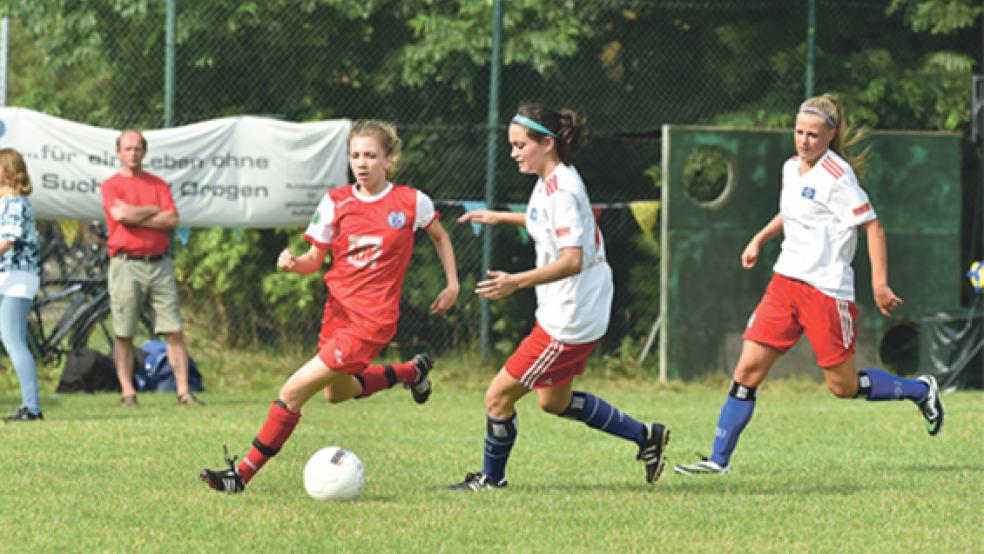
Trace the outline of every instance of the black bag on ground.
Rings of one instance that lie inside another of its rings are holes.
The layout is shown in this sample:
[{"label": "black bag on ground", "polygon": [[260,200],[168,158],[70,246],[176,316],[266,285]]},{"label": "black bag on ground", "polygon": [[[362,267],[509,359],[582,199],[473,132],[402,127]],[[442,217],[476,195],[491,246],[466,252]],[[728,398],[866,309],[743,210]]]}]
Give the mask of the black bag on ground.
[{"label": "black bag on ground", "polygon": [[66,362],[56,392],[61,393],[67,393],[84,392],[88,393],[101,392],[117,392],[121,390],[116,374],[115,365],[112,358],[92,349],[82,349],[69,352],[66,356]]}]

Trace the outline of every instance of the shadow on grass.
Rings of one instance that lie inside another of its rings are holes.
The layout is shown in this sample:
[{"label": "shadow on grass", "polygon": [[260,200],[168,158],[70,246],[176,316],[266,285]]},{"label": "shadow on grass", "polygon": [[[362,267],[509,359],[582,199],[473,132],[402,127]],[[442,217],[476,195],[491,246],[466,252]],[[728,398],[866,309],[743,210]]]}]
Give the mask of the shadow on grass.
[{"label": "shadow on grass", "polygon": [[[519,484],[511,483],[504,493],[512,490],[518,493],[566,493],[579,492],[590,493],[605,492],[654,493],[667,488],[658,483],[651,485],[644,484],[641,478],[639,483],[619,482],[572,483],[559,480],[555,483],[541,483]],[[447,491],[452,493],[463,494],[468,494],[467,492],[455,491]]]},{"label": "shadow on grass", "polygon": [[979,472],[984,471],[984,464],[972,464],[963,463],[959,464],[933,464],[909,465],[901,466],[897,468],[900,471],[919,473],[924,472],[944,472],[949,473],[963,471],[972,471]]},{"label": "shadow on grass", "polygon": [[688,483],[684,484],[675,484],[669,489],[675,492],[682,492],[690,494],[726,495],[775,496],[785,497],[794,496],[852,496],[869,490],[873,487],[866,487],[855,484],[841,483],[822,483],[806,486],[801,484],[797,485],[789,485],[782,483],[771,484],[755,483],[722,484],[706,483]]}]

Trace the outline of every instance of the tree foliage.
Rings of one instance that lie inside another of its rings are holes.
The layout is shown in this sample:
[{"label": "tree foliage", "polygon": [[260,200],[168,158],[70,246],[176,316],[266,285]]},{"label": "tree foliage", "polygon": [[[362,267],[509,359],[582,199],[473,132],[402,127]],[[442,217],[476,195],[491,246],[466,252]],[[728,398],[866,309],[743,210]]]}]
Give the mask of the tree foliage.
[{"label": "tree foliage", "polygon": [[[176,124],[229,115],[258,114],[299,121],[340,117],[376,117],[397,122],[407,143],[399,180],[417,186],[438,200],[483,198],[492,13],[490,0],[178,0]],[[516,0],[504,3],[501,111],[506,115],[522,100],[541,100],[555,106],[570,106],[588,117],[592,143],[576,161],[596,203],[659,197],[646,172],[659,160],[659,127],[666,123],[711,123],[752,127],[788,127],[803,96],[807,45],[805,2],[713,0],[666,2],[655,0]],[[880,128],[964,131],[968,129],[970,76],[978,66],[982,7],[974,0],[894,0],[880,7],[844,0],[820,0],[816,34],[816,90],[841,92],[853,121]],[[96,125],[155,127],[162,125],[164,102],[164,2],[149,0],[0,0],[0,11],[13,18],[9,103]],[[177,260],[183,283],[193,295],[215,294],[204,308],[232,344],[263,332],[283,333],[292,319],[319,317],[323,288],[316,278],[274,273],[270,261],[285,244],[303,250],[297,231],[197,231]],[[607,239],[625,247],[609,248],[619,287],[613,333],[637,334],[650,325],[658,247],[638,238],[630,215],[603,217]],[[417,266],[426,269],[408,276],[407,317],[423,314],[443,280],[429,244],[420,244]],[[399,340],[410,345],[426,334],[450,333],[460,343],[472,342],[478,304],[463,294],[463,304],[449,322],[403,326]],[[525,202],[532,180],[517,173],[502,146],[495,161],[499,202]],[[511,340],[526,330],[530,316],[522,300],[494,307],[501,326],[498,336]],[[495,267],[518,268],[531,263],[513,234],[497,233]],[[448,225],[464,267],[478,266],[478,238],[461,226]],[[452,213],[461,207],[449,201],[438,208]]]}]

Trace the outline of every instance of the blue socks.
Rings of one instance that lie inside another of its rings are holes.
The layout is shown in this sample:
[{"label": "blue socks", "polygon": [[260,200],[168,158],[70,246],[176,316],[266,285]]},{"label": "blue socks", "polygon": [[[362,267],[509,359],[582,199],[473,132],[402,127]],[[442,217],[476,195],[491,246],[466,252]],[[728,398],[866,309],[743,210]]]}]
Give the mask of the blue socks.
[{"label": "blue socks", "polygon": [[928,385],[920,381],[905,378],[874,368],[868,368],[858,373],[858,391],[857,396],[863,396],[870,401],[897,400],[907,399],[916,402],[924,401],[928,392]]},{"label": "blue socks", "polygon": [[[591,427],[633,442],[640,444],[645,440],[645,426],[609,403],[589,393],[574,391],[569,405],[560,416],[581,421]],[[517,438],[517,414],[502,420],[487,415],[487,425],[484,440],[483,473],[494,483],[499,483],[504,479],[506,466],[512,448]]]},{"label": "blue socks", "polygon": [[731,456],[736,447],[741,433],[751,418],[754,410],[756,397],[756,389],[743,386],[736,382],[733,382],[726,401],[722,407],[716,429],[710,459],[723,467],[727,467]]},{"label": "blue socks", "polygon": [[517,435],[517,416],[515,413],[510,419],[498,419],[487,415],[487,430],[484,438],[485,446],[483,460],[483,472],[491,482],[498,484],[504,479],[506,465]]},{"label": "blue socks", "polygon": [[641,444],[645,438],[645,428],[643,424],[613,406],[606,401],[591,394],[579,391],[573,391],[571,403],[560,416],[581,421],[590,427],[597,429],[621,438]]},{"label": "blue socks", "polygon": [[[756,399],[756,390],[733,382],[727,398],[721,410],[718,421],[710,459],[723,467],[729,466],[730,458],[736,447],[740,434],[752,417]],[[899,377],[879,369],[869,368],[858,373],[858,396],[864,396],[868,401],[899,400],[907,399],[916,402],[923,402],[928,392],[928,386],[921,381]]]}]

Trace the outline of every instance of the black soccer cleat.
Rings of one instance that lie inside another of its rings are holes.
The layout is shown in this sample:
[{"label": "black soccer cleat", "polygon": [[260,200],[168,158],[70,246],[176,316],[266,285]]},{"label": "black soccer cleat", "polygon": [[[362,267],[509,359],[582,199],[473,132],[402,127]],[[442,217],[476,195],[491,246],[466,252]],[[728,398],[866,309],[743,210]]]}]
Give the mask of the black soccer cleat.
[{"label": "black soccer cleat", "polygon": [[645,439],[640,446],[636,459],[645,463],[646,477],[646,483],[651,484],[658,480],[665,464],[665,457],[664,450],[669,441],[670,431],[664,425],[656,423],[645,424]]},{"label": "black soccer cleat", "polygon": [[926,397],[923,401],[918,403],[919,408],[926,421],[927,432],[932,436],[936,435],[941,431],[944,420],[944,412],[942,404],[940,400],[940,391],[936,379],[930,375],[923,375],[917,379],[928,386],[928,391]]},{"label": "black soccer cleat", "polygon": [[236,457],[229,457],[227,446],[224,445],[226,463],[230,466],[228,470],[218,470],[202,469],[199,476],[208,486],[217,491],[232,494],[241,492],[245,489],[245,484],[236,469]]},{"label": "black soccer cleat", "polygon": [[26,406],[21,406],[12,414],[3,418],[4,422],[34,421],[43,419],[43,415],[40,411],[36,414],[30,412]]},{"label": "black soccer cleat", "polygon": [[431,382],[428,377],[430,371],[433,367],[433,359],[426,353],[417,353],[412,360],[412,361],[418,372],[418,379],[412,384],[405,384],[404,386],[409,389],[415,402],[420,405],[426,403],[431,395],[432,389]]},{"label": "black soccer cleat", "polygon": [[492,482],[487,475],[480,472],[469,472],[462,482],[448,486],[449,490],[468,491],[476,491],[486,489],[495,489],[504,488],[508,486],[507,480],[503,479],[497,483]]}]

